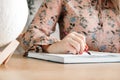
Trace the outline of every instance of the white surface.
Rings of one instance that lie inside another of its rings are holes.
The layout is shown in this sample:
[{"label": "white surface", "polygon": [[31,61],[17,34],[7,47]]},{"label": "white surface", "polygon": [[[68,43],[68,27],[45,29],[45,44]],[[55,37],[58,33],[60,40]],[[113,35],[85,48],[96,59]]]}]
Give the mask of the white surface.
[{"label": "white surface", "polygon": [[0,47],[7,44],[8,43],[13,40],[15,40],[22,31],[24,28],[27,21],[28,15],[28,8],[26,0],[0,0]]},{"label": "white surface", "polygon": [[28,57],[40,59],[51,61],[55,62],[66,63],[97,63],[98,61],[98,63],[113,62],[120,62],[120,54],[116,53],[108,53],[98,52],[90,51],[91,53],[91,55],[90,55],[86,53],[84,53],[81,55],[66,54],[55,54],[41,53],[30,52],[28,53]]}]

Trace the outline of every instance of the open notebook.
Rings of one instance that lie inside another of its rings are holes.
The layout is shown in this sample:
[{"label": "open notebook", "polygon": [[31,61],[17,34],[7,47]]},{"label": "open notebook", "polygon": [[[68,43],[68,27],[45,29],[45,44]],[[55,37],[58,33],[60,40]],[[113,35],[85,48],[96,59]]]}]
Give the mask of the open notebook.
[{"label": "open notebook", "polygon": [[100,52],[90,51],[91,55],[90,55],[85,52],[81,55],[66,54],[56,54],[42,53],[29,52],[27,56],[27,57],[39,59],[44,60],[55,62],[64,63],[107,63],[116,62],[120,62],[120,54],[118,53],[112,53]]}]

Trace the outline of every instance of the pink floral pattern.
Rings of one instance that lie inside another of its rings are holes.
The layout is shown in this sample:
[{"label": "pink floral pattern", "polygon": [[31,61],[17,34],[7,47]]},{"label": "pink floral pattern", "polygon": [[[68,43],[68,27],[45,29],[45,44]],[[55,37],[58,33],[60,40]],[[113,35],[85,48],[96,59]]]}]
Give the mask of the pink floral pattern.
[{"label": "pink floral pattern", "polygon": [[58,22],[60,27],[60,38],[62,39],[69,33],[73,31],[83,34],[86,36],[87,42],[88,45],[90,50],[101,51],[112,52],[116,52],[120,53],[120,17],[115,12],[115,10],[110,0],[102,0],[107,2],[102,3],[103,6],[102,7],[98,6],[98,1],[100,0],[44,0],[44,1],[42,5],[39,9],[32,22],[29,29],[19,37],[21,44],[26,51],[28,51],[33,50],[37,52],[43,52],[42,45],[47,45],[52,44],[58,41],[58,40],[50,36],[55,30],[56,23]]}]

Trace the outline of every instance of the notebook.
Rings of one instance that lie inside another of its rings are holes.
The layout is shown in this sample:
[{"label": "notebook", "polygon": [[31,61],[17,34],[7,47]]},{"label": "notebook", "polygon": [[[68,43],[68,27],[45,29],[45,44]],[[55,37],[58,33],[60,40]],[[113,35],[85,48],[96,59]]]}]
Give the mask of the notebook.
[{"label": "notebook", "polygon": [[45,60],[53,62],[64,63],[64,64],[67,63],[67,64],[72,63],[107,63],[120,62],[120,54],[118,53],[112,53],[102,52],[88,51],[92,54],[90,55],[85,52],[81,55],[66,54],[59,54],[45,53],[41,53],[29,52],[27,56],[27,57],[32,58],[43,60]]}]

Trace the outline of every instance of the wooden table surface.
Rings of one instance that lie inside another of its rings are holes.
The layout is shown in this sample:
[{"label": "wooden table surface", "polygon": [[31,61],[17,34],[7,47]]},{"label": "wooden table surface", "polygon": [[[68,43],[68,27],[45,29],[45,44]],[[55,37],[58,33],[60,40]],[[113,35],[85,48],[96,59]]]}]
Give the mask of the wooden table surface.
[{"label": "wooden table surface", "polygon": [[108,63],[90,64],[62,64],[56,63],[45,61],[35,59],[27,58],[26,58],[19,54],[14,54],[10,60],[7,65],[4,65],[0,66],[0,80],[120,80],[120,63]]}]

